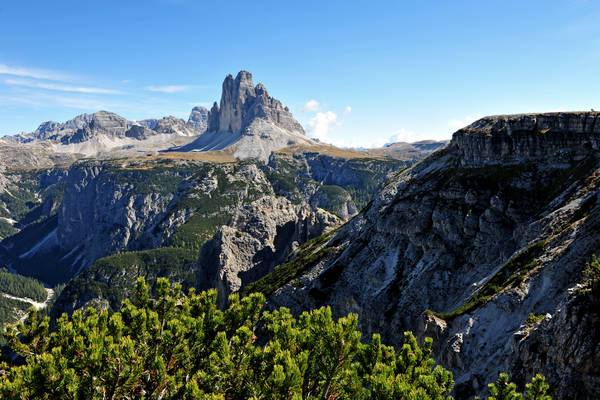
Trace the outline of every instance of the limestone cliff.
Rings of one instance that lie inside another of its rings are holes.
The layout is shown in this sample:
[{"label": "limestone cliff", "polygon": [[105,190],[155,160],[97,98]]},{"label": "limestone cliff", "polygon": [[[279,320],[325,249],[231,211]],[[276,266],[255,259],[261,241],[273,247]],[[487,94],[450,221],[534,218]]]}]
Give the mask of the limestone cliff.
[{"label": "limestone cliff", "polygon": [[292,251],[305,242],[324,233],[340,224],[342,220],[321,209],[312,210],[308,207],[294,204],[284,198],[270,196],[259,199],[236,212],[229,223],[221,228],[214,237],[202,247],[198,262],[198,282],[203,289],[216,288],[219,292],[219,304],[224,306],[229,294],[240,291],[246,284],[256,281],[271,271],[275,266],[283,263]]},{"label": "limestone cliff", "polygon": [[193,129],[197,134],[201,134],[205,132],[208,126],[208,111],[205,107],[197,106],[192,109],[187,122],[187,125]]}]

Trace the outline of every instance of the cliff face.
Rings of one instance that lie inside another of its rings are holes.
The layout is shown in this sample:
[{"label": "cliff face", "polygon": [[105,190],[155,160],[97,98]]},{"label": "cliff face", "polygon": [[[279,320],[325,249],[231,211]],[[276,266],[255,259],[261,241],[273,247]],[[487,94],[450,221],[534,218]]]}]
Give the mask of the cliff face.
[{"label": "cliff face", "polygon": [[321,209],[313,210],[306,206],[293,204],[284,198],[269,196],[260,199],[236,211],[227,225],[220,228],[216,235],[202,247],[198,262],[198,276],[197,281],[202,289],[216,288],[219,292],[219,305],[224,306],[230,294],[239,291],[246,285],[259,279],[271,271],[275,266],[283,263],[293,250],[307,241],[324,233],[340,224],[342,220]]},{"label": "cliff face", "polygon": [[589,293],[579,293],[583,289],[578,285],[570,290],[567,298],[560,303],[555,313],[545,315],[541,322],[524,324],[521,330],[513,335],[510,351],[509,372],[517,382],[524,384],[524,380],[539,372],[543,374],[556,386],[553,390],[554,399],[596,398],[600,390],[600,339],[598,335],[600,328],[600,316],[598,312],[599,303],[597,298]]},{"label": "cliff face", "polygon": [[517,163],[527,159],[531,161],[542,158],[551,157],[557,161],[565,161],[565,157],[581,158],[586,156],[590,150],[598,150],[600,146],[600,113],[594,112],[582,112],[576,113],[561,112],[555,113],[497,116],[482,118],[471,125],[458,131],[454,135],[452,143],[457,147],[463,165],[479,165],[497,163]]},{"label": "cliff face", "polygon": [[[457,132],[448,146],[395,177],[373,200],[371,204],[325,245],[326,255],[291,284],[281,287],[269,300],[270,306],[286,306],[298,311],[330,303],[336,314],[358,313],[360,327],[365,335],[380,331],[385,341],[399,345],[405,329],[436,338],[436,359],[455,373],[458,398],[485,393],[485,382],[493,381],[499,372],[510,369],[511,342],[529,314],[555,313],[571,287],[581,280],[581,270],[600,244],[600,220],[597,133],[581,122],[595,120],[595,113],[561,113],[527,116],[489,117]],[[550,381],[556,394],[564,389],[565,382]]]},{"label": "cliff face", "polygon": [[205,132],[208,126],[208,110],[203,107],[198,106],[193,108],[188,119],[187,125],[193,129],[197,134],[201,134]]}]

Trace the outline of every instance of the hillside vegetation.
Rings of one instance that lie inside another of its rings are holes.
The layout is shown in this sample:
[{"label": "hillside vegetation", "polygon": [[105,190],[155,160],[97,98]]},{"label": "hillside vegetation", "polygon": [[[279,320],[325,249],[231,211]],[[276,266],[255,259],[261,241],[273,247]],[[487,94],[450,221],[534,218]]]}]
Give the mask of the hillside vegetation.
[{"label": "hillside vegetation", "polygon": [[11,273],[6,268],[0,268],[0,292],[8,294],[16,297],[27,298],[40,302],[44,302],[47,298],[47,292],[42,284],[35,279]]},{"label": "hillside vegetation", "polygon": [[[26,360],[19,366],[3,364],[4,373],[0,378],[0,396],[4,399],[326,399],[449,399],[454,382],[451,373],[435,363],[431,356],[432,341],[428,338],[420,348],[411,332],[404,333],[404,343],[397,353],[392,348],[381,343],[379,335],[374,335],[369,343],[361,344],[356,315],[351,314],[335,321],[328,307],[303,313],[297,321],[285,307],[271,312],[263,311],[264,295],[255,294],[242,298],[232,294],[229,308],[221,312],[216,306],[217,294],[215,290],[196,294],[192,288],[186,296],[181,296],[181,285],[170,286],[168,279],[158,279],[156,283],[157,299],[150,299],[148,284],[140,277],[135,288],[133,302],[124,301],[120,311],[111,315],[91,308],[84,313],[76,311],[70,321],[65,313],[56,323],[56,330],[48,335],[49,317],[39,320],[34,310],[25,322],[7,328],[5,335],[14,351]],[[505,374],[489,388],[493,399],[523,399]],[[545,392],[548,388],[540,376],[527,386],[526,399],[547,399]]]}]

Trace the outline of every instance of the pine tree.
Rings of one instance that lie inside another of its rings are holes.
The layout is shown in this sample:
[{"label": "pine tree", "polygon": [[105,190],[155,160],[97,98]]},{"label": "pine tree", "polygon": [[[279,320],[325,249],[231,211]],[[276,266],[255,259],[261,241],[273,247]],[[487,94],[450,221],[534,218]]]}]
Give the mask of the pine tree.
[{"label": "pine tree", "polygon": [[[358,399],[449,399],[453,384],[452,374],[436,364],[431,357],[433,342],[429,339],[420,347],[412,333],[405,333],[403,345],[397,354],[393,348],[382,344],[379,335],[373,335],[369,343],[361,343],[357,325],[357,316],[352,314],[335,320],[330,308],[326,307],[304,313],[296,320],[286,308],[267,312],[263,310],[264,296],[255,293],[246,297],[231,295],[228,309],[218,310],[216,290],[197,293],[193,289],[183,296],[179,285],[172,285],[165,279],[156,280],[156,299],[150,298],[148,285],[141,277],[135,287],[133,301],[124,300],[120,312],[111,314],[93,309],[75,311],[70,319],[66,314],[57,319],[55,331],[48,333],[49,318],[41,318],[32,310],[25,322],[7,327],[5,334],[12,348],[26,361],[20,365],[3,364],[0,379],[0,398],[5,399],[223,399]],[[490,389],[494,399],[519,399],[507,376],[502,376]],[[542,377],[536,377],[527,388],[527,399],[546,400],[547,386]]]}]

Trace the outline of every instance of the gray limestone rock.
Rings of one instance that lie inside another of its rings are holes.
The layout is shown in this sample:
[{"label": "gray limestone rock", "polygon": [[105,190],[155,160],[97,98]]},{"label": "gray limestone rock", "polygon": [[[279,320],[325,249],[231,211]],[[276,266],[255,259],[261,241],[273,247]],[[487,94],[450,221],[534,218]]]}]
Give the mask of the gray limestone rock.
[{"label": "gray limestone rock", "polygon": [[192,110],[188,119],[187,125],[193,129],[196,134],[200,134],[204,133],[207,129],[208,125],[208,115],[209,111],[205,108],[200,106],[195,106]]},{"label": "gray limestone rock", "polygon": [[277,265],[282,264],[294,249],[309,240],[322,234],[340,224],[342,220],[321,209],[313,210],[305,206],[292,204],[289,200],[281,197],[267,196],[253,202],[235,213],[228,225],[222,227],[213,238],[201,248],[198,264],[198,281],[203,288],[217,287],[219,294],[219,304],[223,306],[226,302],[229,294],[239,291],[247,284],[256,281],[268,273]]}]

